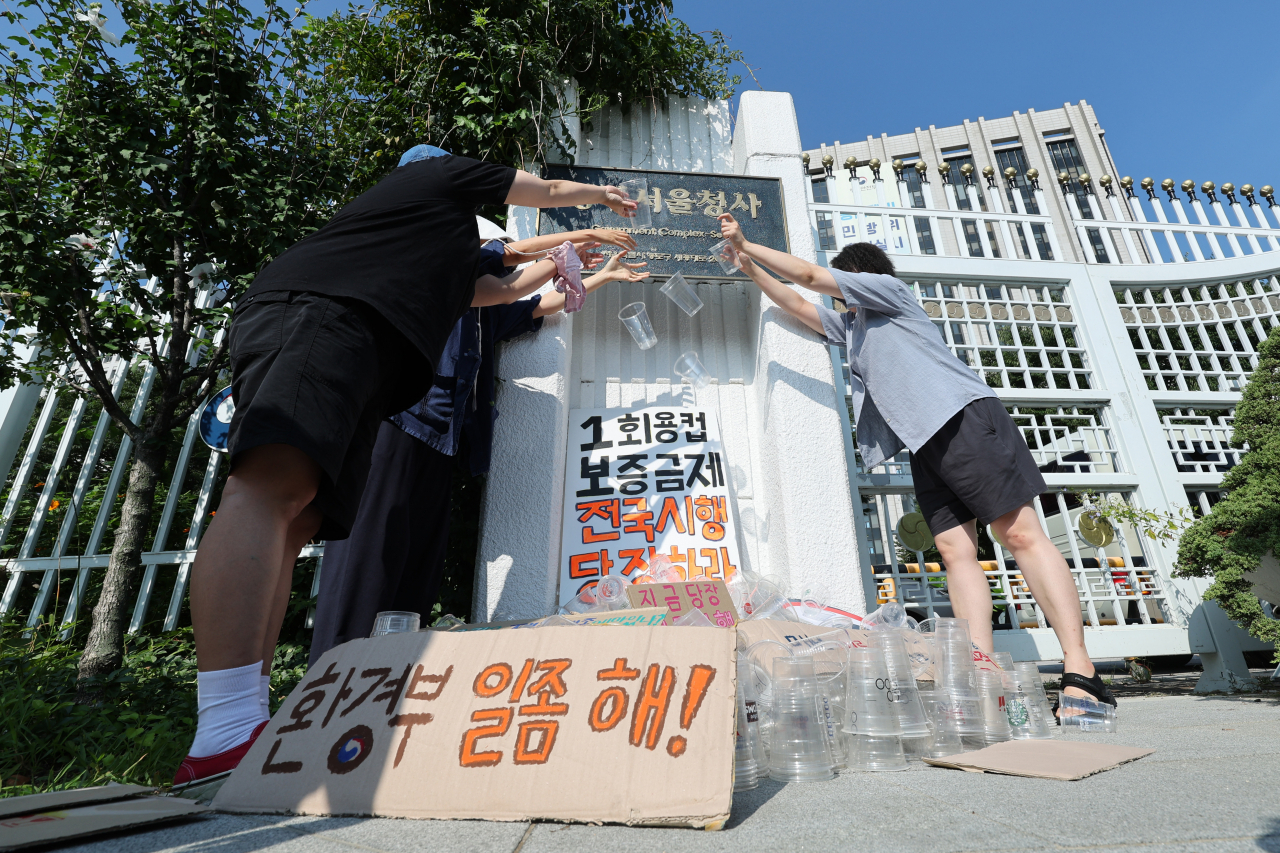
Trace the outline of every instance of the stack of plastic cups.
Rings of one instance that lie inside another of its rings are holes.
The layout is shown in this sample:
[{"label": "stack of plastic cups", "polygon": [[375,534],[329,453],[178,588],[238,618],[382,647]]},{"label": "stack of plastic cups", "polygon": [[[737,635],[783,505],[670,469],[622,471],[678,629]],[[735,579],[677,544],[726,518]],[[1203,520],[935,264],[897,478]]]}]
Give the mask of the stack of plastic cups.
[{"label": "stack of plastic cups", "polygon": [[829,749],[832,755],[833,769],[838,771],[846,768],[848,759],[847,737],[844,731],[844,724],[846,709],[848,649],[841,643],[828,641],[805,647],[802,653],[813,660],[818,683],[820,702],[823,712]]},{"label": "stack of plastic cups", "polygon": [[979,670],[976,675],[980,695],[984,730],[983,734],[984,742],[988,745],[1010,740],[1012,735],[1007,713],[1005,680],[1004,673],[995,671]]},{"label": "stack of plastic cups", "polygon": [[1084,732],[1093,733],[1114,733],[1117,729],[1117,716],[1115,707],[1106,703],[1101,703],[1085,697],[1076,697],[1060,694],[1059,719],[1062,727],[1074,727]]},{"label": "stack of plastic cups", "polygon": [[1034,677],[1035,684],[1029,683],[1026,676],[1015,665],[1004,673],[1008,681],[1007,704],[1007,713],[1013,739],[1044,739],[1052,736],[1049,730],[1049,722],[1040,704],[1037,694],[1037,686],[1040,682],[1038,670]]},{"label": "stack of plastic cups", "polygon": [[1031,733],[1026,736],[1035,739],[1050,739],[1056,736],[1056,729],[1052,713],[1039,671],[1038,664],[1032,660],[1014,663],[1015,683],[1023,697],[1027,707]]},{"label": "stack of plastic cups", "polygon": [[931,730],[931,736],[925,752],[926,757],[938,759],[962,753],[964,749],[960,735],[947,725],[949,703],[945,700],[946,694],[933,683],[923,682],[929,687],[920,687],[921,700],[926,712]]},{"label": "stack of plastic cups", "polygon": [[908,769],[902,743],[902,732],[894,706],[894,697],[883,652],[878,648],[854,648],[850,650],[848,707],[846,728],[853,736],[849,767],[854,770],[869,771],[891,771]]},{"label": "stack of plastic cups", "polygon": [[737,700],[737,719],[735,744],[734,783],[734,792],[755,789],[758,785],[759,772],[751,739],[747,705],[745,701],[744,686],[740,679]]},{"label": "stack of plastic cups", "polygon": [[813,659],[806,657],[780,657],[774,660],[772,686],[772,707],[773,727],[770,746],[770,777],[785,782],[803,782],[828,780],[834,776],[823,711],[821,707]]},{"label": "stack of plastic cups", "polygon": [[767,756],[763,748],[760,732],[760,707],[757,700],[751,662],[744,653],[739,652],[737,659],[737,674],[738,694],[743,707],[749,746],[752,752],[753,761],[757,771],[757,777],[762,778],[768,775],[768,763]]},{"label": "stack of plastic cups", "polygon": [[980,696],[976,680],[977,669],[973,661],[972,648],[967,621],[962,619],[941,618],[937,620],[935,666],[940,702],[946,702],[945,724],[951,731],[960,736],[966,748],[981,748],[984,731]]},{"label": "stack of plastic cups", "polygon": [[370,635],[370,638],[396,633],[418,632],[420,625],[420,614],[416,612],[402,611],[384,611],[376,614],[374,627]]},{"label": "stack of plastic cups", "polygon": [[911,669],[904,639],[901,630],[877,630],[870,633],[871,647],[880,651],[883,655],[894,700],[892,704],[901,730],[904,752],[909,761],[921,761],[928,750],[931,734],[927,715]]}]

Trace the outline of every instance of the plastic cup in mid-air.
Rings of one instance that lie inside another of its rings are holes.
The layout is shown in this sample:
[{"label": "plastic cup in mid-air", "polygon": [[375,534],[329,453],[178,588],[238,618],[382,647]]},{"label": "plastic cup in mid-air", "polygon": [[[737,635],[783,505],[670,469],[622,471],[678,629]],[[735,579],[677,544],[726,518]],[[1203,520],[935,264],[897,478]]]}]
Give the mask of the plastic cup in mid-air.
[{"label": "plastic cup in mid-air", "polygon": [[645,304],[641,302],[634,302],[624,307],[618,315],[641,350],[646,350],[652,347],[658,342],[650,321]]},{"label": "plastic cup in mid-air", "polygon": [[1058,716],[1062,727],[1075,727],[1085,732],[1096,733],[1114,733],[1117,729],[1117,716],[1115,707],[1106,703],[1101,703],[1085,697],[1077,697],[1060,694]]},{"label": "plastic cup in mid-air", "polygon": [[650,227],[652,223],[652,209],[648,201],[647,188],[647,179],[634,179],[622,182],[621,187],[626,193],[629,199],[638,203],[638,207],[634,211],[632,216],[626,217],[629,226],[633,227],[646,228]]},{"label": "plastic cup in mid-air", "polygon": [[676,361],[674,367],[675,372],[696,389],[701,389],[710,384],[711,377],[702,363],[696,351],[690,351],[682,354]]},{"label": "plastic cup in mid-air", "polygon": [[416,612],[402,611],[384,611],[376,614],[374,627],[369,637],[376,637],[389,634],[412,632],[418,632],[420,625],[420,614]]},{"label": "plastic cup in mid-air", "polygon": [[671,276],[665,284],[660,287],[660,292],[669,298],[689,316],[693,316],[703,307],[703,303],[694,290],[684,278],[681,273],[677,272]]},{"label": "plastic cup in mid-air", "polygon": [[710,248],[711,255],[715,258],[726,275],[733,274],[741,269],[737,251],[729,240],[725,239],[717,243]]}]

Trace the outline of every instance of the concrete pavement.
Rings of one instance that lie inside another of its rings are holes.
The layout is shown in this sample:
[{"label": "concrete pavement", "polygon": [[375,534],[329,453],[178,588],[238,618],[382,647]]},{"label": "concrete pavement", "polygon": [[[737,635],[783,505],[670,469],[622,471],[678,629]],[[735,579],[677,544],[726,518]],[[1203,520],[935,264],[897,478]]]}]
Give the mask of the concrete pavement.
[{"label": "concrete pavement", "polygon": [[226,815],[217,815],[153,831],[118,836],[64,849],[94,853],[333,853],[425,851],[523,853],[608,850],[614,853],[829,851],[854,848],[883,853],[906,851],[1142,850],[1155,852],[1214,851],[1280,853],[1280,697],[1269,692],[1260,696],[1154,696],[1122,699],[1119,731],[1112,735],[1066,735],[1067,739],[1092,739],[1157,749],[1154,755],[1078,782],[1058,782],[927,768],[884,774],[846,773],[827,783],[785,785],[762,779],[759,789],[736,795],[731,820],[722,832],[579,825]]}]

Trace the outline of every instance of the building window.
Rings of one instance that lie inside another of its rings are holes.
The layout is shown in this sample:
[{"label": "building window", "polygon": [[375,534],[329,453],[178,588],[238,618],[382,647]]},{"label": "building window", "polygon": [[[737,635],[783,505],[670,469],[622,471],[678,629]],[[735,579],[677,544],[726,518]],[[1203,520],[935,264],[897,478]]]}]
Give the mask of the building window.
[{"label": "building window", "polygon": [[[1023,211],[1028,214],[1037,215],[1041,213],[1033,191],[1024,175],[1029,167],[1023,148],[1007,148],[994,152],[997,163],[997,169],[1003,180],[1003,171],[1011,166],[1016,172],[1012,189],[1006,180],[1006,194],[1011,210],[1017,211],[1014,190],[1018,191],[1023,203]],[[1054,260],[1044,225],[1036,223],[1031,225],[1032,236],[1039,250],[1040,257],[1047,260]],[[1019,224],[1018,229],[1024,253],[1029,258],[1034,257],[1029,250],[1023,229]]]},{"label": "building window", "polygon": [[955,186],[958,206],[963,210],[971,210],[972,207],[965,187],[966,183],[960,170],[962,166],[967,165],[974,166],[974,176],[973,183],[981,210],[986,211],[987,207],[978,178],[978,172],[971,155],[965,155],[956,157],[950,157],[945,160],[950,165],[949,180]]},{"label": "building window", "polygon": [[830,202],[827,182],[825,178],[812,180],[813,194],[813,199],[815,203],[825,204]]},{"label": "building window", "polygon": [[833,217],[831,212],[822,211],[816,212],[819,249],[825,251],[837,251],[836,240],[834,232]]},{"label": "building window", "polygon": [[[1074,138],[1060,141],[1048,142],[1047,146],[1056,173],[1066,171],[1072,179],[1068,184],[1068,190],[1076,197],[1081,216],[1087,219],[1094,218],[1089,202],[1087,190],[1076,179],[1086,170]],[[1052,178],[1056,181],[1056,175]]]},{"label": "building window", "polygon": [[906,199],[911,207],[920,208],[926,207],[921,181],[920,174],[914,169],[914,161],[905,165],[900,178],[906,186],[908,199]]},{"label": "building window", "polygon": [[923,254],[932,255],[936,254],[936,249],[933,236],[931,231],[930,222],[927,217],[920,217],[918,216],[914,218],[917,235],[920,248]]}]

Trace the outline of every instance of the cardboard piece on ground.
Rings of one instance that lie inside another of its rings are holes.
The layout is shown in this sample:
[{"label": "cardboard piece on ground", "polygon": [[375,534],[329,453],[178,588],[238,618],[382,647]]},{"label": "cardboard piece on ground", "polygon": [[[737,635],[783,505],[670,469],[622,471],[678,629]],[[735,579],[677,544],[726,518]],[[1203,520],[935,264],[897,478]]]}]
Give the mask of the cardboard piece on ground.
[{"label": "cardboard piece on ground", "polygon": [[728,818],[732,797],[736,680],[733,633],[719,629],[605,628],[582,632],[575,626],[506,631],[405,633],[349,642],[327,652],[292,693],[214,799],[214,807],[222,811],[521,821],[533,819],[720,828]]},{"label": "cardboard piece on ground", "polygon": [[60,810],[50,810],[31,815],[0,820],[0,851],[18,850],[27,847],[63,842],[72,839],[182,819],[210,811],[207,807],[183,799],[170,797],[140,797],[117,802],[99,803]]},{"label": "cardboard piece on ground", "polygon": [[738,615],[724,579],[699,578],[694,580],[675,583],[632,584],[625,588],[632,608],[664,607],[670,611],[672,618],[680,617],[693,609],[701,610],[716,627],[733,627],[738,621]]},{"label": "cardboard piece on ground", "polygon": [[124,799],[153,791],[154,787],[113,784],[109,785],[42,793],[0,799],[0,818],[4,818],[50,810]]},{"label": "cardboard piece on ground", "polygon": [[1014,740],[993,745],[980,750],[940,759],[925,758],[926,763],[936,766],[979,772],[1073,781],[1108,770],[1152,754],[1156,750],[1078,741],[1048,740]]},{"label": "cardboard piece on ground", "polygon": [[[563,617],[576,624],[588,626],[616,625],[642,627],[664,625],[669,611],[664,606],[650,608],[635,608],[617,611],[578,614]],[[533,627],[545,617],[535,620],[516,620],[470,624],[451,629],[456,632],[493,630],[504,628],[524,628]]]}]

